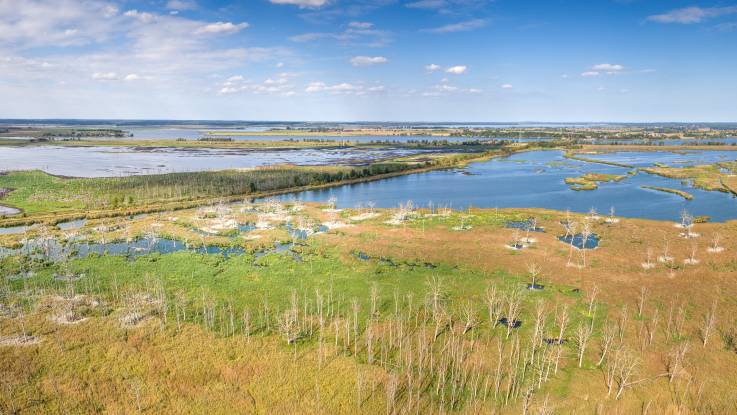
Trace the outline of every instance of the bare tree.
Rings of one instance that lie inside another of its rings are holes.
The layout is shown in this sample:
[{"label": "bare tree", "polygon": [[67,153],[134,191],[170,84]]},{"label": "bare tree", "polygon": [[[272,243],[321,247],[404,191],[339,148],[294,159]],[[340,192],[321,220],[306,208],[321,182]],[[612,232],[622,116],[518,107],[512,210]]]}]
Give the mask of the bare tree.
[{"label": "bare tree", "polygon": [[533,263],[528,265],[527,269],[529,274],[532,281],[530,285],[527,286],[534,291],[540,287],[537,283],[537,279],[541,273],[541,268],[535,263]]},{"label": "bare tree", "polygon": [[578,368],[582,367],[583,358],[585,353],[586,348],[592,334],[591,326],[582,322],[578,327],[576,334],[576,343],[578,351]]},{"label": "bare tree", "polygon": [[712,238],[712,242],[711,246],[707,249],[708,252],[713,253],[719,253],[723,251],[724,247],[720,246],[721,235],[719,233],[715,233]]},{"label": "bare tree", "polygon": [[633,385],[632,377],[635,375],[636,370],[639,365],[639,362],[634,354],[628,350],[622,347],[618,347],[614,352],[612,358],[608,360],[606,368],[606,381],[608,389],[607,397],[609,396],[616,385],[616,390],[615,399],[619,399],[627,388]]},{"label": "bare tree", "polygon": [[670,352],[666,363],[667,375],[671,383],[679,376],[682,371],[686,355],[688,351],[689,346],[687,342],[681,342],[672,348]]},{"label": "bare tree", "polygon": [[715,328],[716,324],[716,317],[718,301],[715,299],[710,310],[704,317],[703,325],[701,331],[702,338],[703,342],[703,347],[706,347],[707,343]]}]

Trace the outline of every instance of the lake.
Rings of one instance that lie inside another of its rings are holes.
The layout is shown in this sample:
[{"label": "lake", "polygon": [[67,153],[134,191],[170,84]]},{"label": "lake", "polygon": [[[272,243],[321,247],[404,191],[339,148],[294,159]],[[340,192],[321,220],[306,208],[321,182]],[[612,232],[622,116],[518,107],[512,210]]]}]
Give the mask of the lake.
[{"label": "lake", "polygon": [[111,177],[178,172],[190,172],[258,167],[277,164],[316,165],[355,165],[400,156],[415,154],[425,150],[414,150],[383,148],[361,149],[350,148],[332,149],[262,150],[235,149],[105,147],[82,147],[48,146],[34,146],[4,147],[0,148],[0,171],[31,170],[38,169],[54,175],[74,177]]},{"label": "lake", "polygon": [[[603,214],[608,214],[611,206],[615,208],[617,216],[677,221],[685,208],[693,215],[708,215],[715,221],[723,221],[737,218],[737,202],[729,194],[699,190],[683,184],[679,181],[641,172],[620,182],[600,184],[596,191],[573,191],[564,182],[565,177],[576,177],[587,173],[626,174],[631,169],[565,159],[561,151],[535,151],[515,154],[509,157],[471,164],[463,169],[445,170],[397,177],[378,181],[348,185],[281,196],[282,200],[324,201],[335,195],[341,208],[352,207],[372,202],[378,207],[394,207],[411,199],[417,206],[426,207],[430,204],[458,209],[471,207],[494,208],[542,208],[585,213],[592,208]],[[693,153],[668,156],[667,161],[683,163],[699,163],[706,160],[736,159],[737,152],[709,152],[705,154]],[[596,157],[649,166],[660,154],[656,153],[619,154],[615,153]],[[691,193],[695,199],[688,201],[676,195],[640,188],[644,185],[673,188]]]}]

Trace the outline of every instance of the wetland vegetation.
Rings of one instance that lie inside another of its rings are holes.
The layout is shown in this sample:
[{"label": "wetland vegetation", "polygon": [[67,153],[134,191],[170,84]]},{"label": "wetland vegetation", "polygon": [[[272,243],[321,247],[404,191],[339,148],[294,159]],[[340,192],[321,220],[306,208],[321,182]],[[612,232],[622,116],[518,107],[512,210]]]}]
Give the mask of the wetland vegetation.
[{"label": "wetland vegetation", "polygon": [[[439,149],[343,166],[279,165],[250,169],[90,178],[56,177],[36,170],[0,174],[3,204],[23,210],[0,221],[0,362],[5,374],[0,383],[0,411],[13,413],[62,412],[290,412],[297,407],[307,413],[630,413],[644,410],[680,413],[729,413],[737,407],[731,374],[737,369],[737,339],[735,266],[731,245],[737,236],[731,223],[702,223],[706,214],[718,222],[733,219],[732,198],[722,190],[732,178],[731,153],[672,153],[664,160],[654,148],[639,147],[636,154],[562,143],[465,142],[405,142],[396,148]],[[165,144],[226,147],[244,145],[225,142]],[[553,201],[552,210],[528,209],[541,201]]]}]

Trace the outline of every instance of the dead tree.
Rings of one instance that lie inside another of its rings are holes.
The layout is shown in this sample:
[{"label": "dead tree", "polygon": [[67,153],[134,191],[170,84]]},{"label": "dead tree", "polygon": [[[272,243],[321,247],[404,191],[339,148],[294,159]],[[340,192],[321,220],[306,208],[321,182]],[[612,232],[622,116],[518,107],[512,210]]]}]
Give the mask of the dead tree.
[{"label": "dead tree", "polygon": [[717,305],[718,303],[716,299],[715,299],[710,310],[704,317],[703,325],[701,331],[702,338],[703,342],[703,347],[706,347],[708,341],[714,330],[716,325],[716,321]]},{"label": "dead tree", "polygon": [[582,322],[578,327],[576,334],[576,343],[578,351],[578,368],[582,367],[583,358],[585,353],[586,348],[590,339],[592,332],[591,326]]}]

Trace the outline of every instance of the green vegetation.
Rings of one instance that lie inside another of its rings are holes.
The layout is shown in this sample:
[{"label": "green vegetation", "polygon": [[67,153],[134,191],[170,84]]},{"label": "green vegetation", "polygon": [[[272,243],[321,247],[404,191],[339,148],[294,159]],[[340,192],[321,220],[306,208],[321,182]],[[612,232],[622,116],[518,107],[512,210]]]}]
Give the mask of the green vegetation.
[{"label": "green vegetation", "polygon": [[613,162],[604,160],[601,160],[584,157],[579,154],[570,152],[565,152],[564,156],[569,159],[581,161],[589,163],[593,163],[609,165],[619,167],[629,168],[633,168],[634,166],[622,163]]},{"label": "green vegetation", "polygon": [[[667,232],[674,234],[668,253],[680,259],[690,251],[692,242],[677,237],[672,224],[647,221],[623,221],[617,225],[587,222],[605,242],[596,252],[574,252],[555,238],[562,219],[585,222],[584,217],[547,211],[474,209],[469,212],[433,213],[409,209],[408,226],[388,226],[383,221],[395,212],[376,209],[370,222],[311,238],[294,246],[291,254],[254,255],[253,251],[229,258],[188,252],[149,255],[135,259],[98,255],[58,262],[11,257],[0,260],[0,366],[4,368],[0,404],[1,412],[235,413],[242,412],[362,413],[484,413],[517,414],[523,411],[573,413],[634,413],[645,405],[662,413],[675,406],[688,413],[727,413],[736,405],[731,374],[737,369],[733,302],[727,300],[737,289],[728,277],[735,269],[729,256],[713,255],[708,265],[659,265],[644,276],[632,260],[645,245],[659,243]],[[529,248],[513,253],[503,245],[519,230],[501,228],[506,220],[523,220],[535,216],[548,232],[528,235]],[[331,214],[308,204],[293,214],[305,220]],[[164,228],[201,217],[201,211],[180,211],[178,222],[163,224]],[[156,219],[148,217],[138,230],[148,233],[155,229]],[[89,225],[84,234],[98,240],[97,225]],[[459,222],[474,225],[462,233],[452,230]],[[711,232],[719,225],[699,224],[700,231]],[[583,265],[570,267],[572,255],[584,260]],[[34,271],[28,278],[17,278],[22,270]],[[54,275],[76,277],[62,282]],[[358,212],[341,212],[345,219]]]},{"label": "green vegetation", "polygon": [[[246,170],[237,170],[133,176],[114,178],[58,178],[38,171],[22,172],[13,172],[0,176],[0,188],[15,189],[3,201],[6,205],[22,209],[27,218],[6,220],[3,224],[24,223],[38,219],[53,222],[68,219],[59,214],[73,214],[79,217],[96,217],[122,215],[160,210],[188,208],[200,203],[211,203],[219,199],[236,199],[246,197],[258,197],[275,193],[366,180],[419,171],[457,166],[472,160],[489,157],[499,154],[507,154],[505,148],[495,151],[408,156],[392,161],[379,162],[357,167],[330,167],[275,166]],[[39,216],[51,214],[56,214],[45,218]]]},{"label": "green vegetation", "polygon": [[626,178],[626,175],[600,174],[590,173],[579,177],[571,178],[564,178],[565,183],[569,185],[572,190],[581,191],[596,190],[598,187],[598,183],[605,182],[617,182]]},{"label": "green vegetation", "polygon": [[669,167],[660,165],[655,167],[640,169],[646,173],[658,175],[665,177],[687,181],[694,187],[709,191],[717,191],[734,193],[733,190],[734,178],[737,173],[737,162],[721,162],[709,165],[699,165],[687,167]]},{"label": "green vegetation", "polygon": [[653,190],[677,195],[687,200],[692,200],[694,196],[689,193],[676,189],[661,187],[642,185],[641,188]]}]

